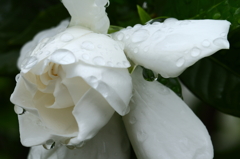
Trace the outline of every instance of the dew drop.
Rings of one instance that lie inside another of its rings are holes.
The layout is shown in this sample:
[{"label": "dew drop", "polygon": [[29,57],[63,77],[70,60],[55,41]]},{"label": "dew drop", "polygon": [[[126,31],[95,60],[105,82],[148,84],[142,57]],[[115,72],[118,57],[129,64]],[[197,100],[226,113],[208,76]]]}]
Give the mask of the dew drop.
[{"label": "dew drop", "polygon": [[89,81],[92,83],[96,83],[98,80],[96,77],[92,76],[91,75]]},{"label": "dew drop", "polygon": [[29,70],[30,69],[38,63],[38,59],[34,56],[30,57],[29,57],[25,59],[22,65],[22,69]]},{"label": "dew drop", "polygon": [[202,46],[205,47],[209,47],[210,46],[210,42],[208,40],[204,40],[202,43]]},{"label": "dew drop", "polygon": [[149,35],[149,32],[147,30],[143,29],[141,30],[137,30],[137,31],[133,33],[132,38],[131,37],[132,42],[136,43],[141,42],[147,39]]},{"label": "dew drop", "polygon": [[133,28],[135,29],[139,29],[143,26],[140,24],[136,24],[136,26],[135,24]]},{"label": "dew drop", "polygon": [[25,113],[25,109],[22,108],[22,107],[15,105],[14,108],[15,113],[18,115],[23,115]]},{"label": "dew drop", "polygon": [[190,51],[191,55],[191,56],[196,57],[200,55],[201,51],[201,50],[197,48],[194,48]]},{"label": "dew drop", "polygon": [[119,41],[123,40],[124,36],[124,34],[122,33],[118,33],[117,38]]},{"label": "dew drop", "polygon": [[223,38],[217,38],[219,39],[216,39],[212,42],[217,46],[226,48],[224,47],[227,47],[228,49],[229,45],[228,42]]},{"label": "dew drop", "polygon": [[55,141],[51,139],[47,141],[46,142],[43,146],[46,150],[49,150],[54,148],[55,146]]},{"label": "dew drop", "polygon": [[83,54],[82,57],[84,60],[89,60],[90,58],[88,54]]},{"label": "dew drop", "polygon": [[81,48],[87,50],[91,50],[95,49],[95,47],[93,43],[88,41],[86,41],[81,44]]},{"label": "dew drop", "polygon": [[127,29],[131,29],[133,27],[129,26],[127,27],[125,28]]},{"label": "dew drop", "polygon": [[68,42],[72,40],[73,38],[73,36],[71,34],[67,33],[66,33],[62,35],[60,39],[62,40],[60,41],[67,42]]},{"label": "dew drop", "polygon": [[177,21],[178,23],[178,20],[174,18],[169,18],[165,20],[164,23],[166,25],[172,25],[176,23]]},{"label": "dew drop", "polygon": [[71,145],[66,145],[67,148],[71,150],[74,150],[75,148],[75,146]]},{"label": "dew drop", "polygon": [[137,120],[136,119],[135,117],[130,117],[129,122],[131,124],[135,124]]},{"label": "dew drop", "polygon": [[155,40],[163,38],[163,34],[161,30],[157,30],[154,34],[153,32],[152,39],[156,39]]},{"label": "dew drop", "polygon": [[105,62],[103,58],[99,56],[98,56],[94,58],[93,57],[93,62],[98,65],[105,65]]},{"label": "dew drop", "polygon": [[151,25],[160,25],[162,23],[158,22],[155,22]]},{"label": "dew drop", "polygon": [[185,59],[182,57],[180,58],[176,61],[176,66],[179,67],[183,66],[185,62]]},{"label": "dew drop", "polygon": [[227,34],[224,32],[220,34],[221,37],[225,37]]},{"label": "dew drop", "polygon": [[145,141],[147,139],[147,135],[144,131],[141,131],[137,132],[137,139],[141,142]]},{"label": "dew drop", "polygon": [[54,51],[52,55],[50,57],[50,61],[56,63],[56,64],[60,64],[64,65],[71,64],[76,62],[76,59],[74,55],[71,51],[64,49],[60,49],[55,51]]},{"label": "dew drop", "polygon": [[17,74],[15,77],[15,81],[18,82],[21,76],[21,74]]},{"label": "dew drop", "polygon": [[133,51],[135,54],[138,53],[138,48],[135,48]]}]

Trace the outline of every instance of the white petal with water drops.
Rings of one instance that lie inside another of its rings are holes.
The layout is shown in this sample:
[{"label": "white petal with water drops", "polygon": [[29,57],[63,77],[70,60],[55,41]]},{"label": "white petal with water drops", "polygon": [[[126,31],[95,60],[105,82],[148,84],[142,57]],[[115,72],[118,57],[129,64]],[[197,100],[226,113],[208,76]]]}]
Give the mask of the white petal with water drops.
[{"label": "white petal with water drops", "polygon": [[64,65],[71,64],[76,62],[76,59],[74,55],[71,51],[64,49],[59,49],[55,51],[50,57],[50,61],[58,64]]},{"label": "white petal with water drops", "polygon": [[[80,77],[86,81],[86,83],[99,92],[117,112],[121,115],[125,115],[129,110],[129,109],[128,105],[131,97],[132,91],[132,85],[131,78],[127,70],[128,69],[120,68],[101,67],[97,67],[78,61],[80,62],[69,65],[66,65],[62,66],[62,67],[65,73],[66,71],[66,78],[69,78]],[[122,62],[125,63],[126,61]]]},{"label": "white petal with water drops", "polygon": [[130,103],[131,112],[123,117],[124,122],[131,142],[138,159],[209,159],[213,159],[213,149],[210,137],[205,127],[201,122],[185,103],[172,91],[168,88],[156,81],[152,82],[149,82],[143,79],[142,74],[142,70],[139,66],[132,75],[134,86],[134,94]]},{"label": "white petal with water drops", "polygon": [[[132,28],[127,28],[113,34],[112,33],[112,37],[116,40],[123,42],[125,45],[125,51],[130,59],[135,63],[143,66],[154,71],[160,73],[164,77],[175,77],[182,73],[185,69],[193,64],[197,61],[202,58],[210,55],[221,49],[229,49],[229,43],[226,36],[221,35],[227,35],[229,28],[230,22],[223,20],[189,20],[179,21],[173,18],[169,18],[162,23],[156,22],[152,24],[148,24],[143,26],[139,25],[136,25]],[[126,36],[130,36],[130,39],[124,38]],[[120,34],[123,38],[121,38],[119,38]]]},{"label": "white petal with water drops", "polygon": [[32,147],[29,154],[28,159],[64,159],[97,159],[130,159],[130,147],[128,139],[121,117],[116,114],[115,114],[107,125],[103,127],[95,137],[88,141],[80,148],[76,148],[72,147],[72,149],[68,149],[65,145],[56,145],[53,149],[47,150],[44,149],[43,146],[38,146]]}]

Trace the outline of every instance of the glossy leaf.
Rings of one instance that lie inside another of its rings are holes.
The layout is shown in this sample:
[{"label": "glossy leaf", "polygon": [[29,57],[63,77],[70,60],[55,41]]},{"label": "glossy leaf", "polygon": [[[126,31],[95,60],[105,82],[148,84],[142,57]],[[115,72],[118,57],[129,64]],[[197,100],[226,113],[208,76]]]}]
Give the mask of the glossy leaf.
[{"label": "glossy leaf", "polygon": [[142,23],[143,24],[144,24],[150,20],[152,19],[148,13],[141,7],[138,5],[137,4],[137,8],[140,19]]},{"label": "glossy leaf", "polygon": [[194,94],[206,103],[212,106],[225,113],[240,117],[240,97],[239,99],[240,91],[240,75],[234,72],[229,68],[221,63],[221,62],[214,58],[205,58],[198,62],[194,65],[186,70],[180,77],[182,81]]}]

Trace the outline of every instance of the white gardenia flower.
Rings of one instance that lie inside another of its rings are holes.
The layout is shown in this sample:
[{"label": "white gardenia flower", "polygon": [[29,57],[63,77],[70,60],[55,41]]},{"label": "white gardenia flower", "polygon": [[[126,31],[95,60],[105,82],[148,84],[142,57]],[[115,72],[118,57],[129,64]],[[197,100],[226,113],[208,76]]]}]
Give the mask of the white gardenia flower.
[{"label": "white gardenia flower", "polygon": [[[181,21],[171,18],[166,20],[162,23],[156,23],[129,27],[111,35],[106,34],[109,27],[109,21],[104,8],[110,2],[107,0],[61,0],[68,10],[72,18],[68,26],[69,21],[63,21],[58,27],[41,32],[31,41],[22,48],[18,64],[21,71],[17,78],[17,85],[10,99],[15,105],[15,109],[19,119],[21,141],[23,145],[33,147],[30,152],[29,159],[63,159],[67,158],[76,159],[80,158],[89,159],[105,159],[109,158],[128,159],[130,150],[129,143],[125,131],[125,127],[138,159],[154,159],[158,158],[171,159],[213,159],[213,147],[206,128],[182,100],[168,88],[156,82],[148,82],[143,80],[140,67],[136,68],[131,77],[128,71],[129,64],[127,57],[137,65],[141,65],[158,73],[165,77],[176,77],[187,68],[203,57],[208,56],[221,49],[230,48],[227,39],[227,35],[230,23],[223,20],[191,20]],[[124,126],[119,115],[123,116]]]}]

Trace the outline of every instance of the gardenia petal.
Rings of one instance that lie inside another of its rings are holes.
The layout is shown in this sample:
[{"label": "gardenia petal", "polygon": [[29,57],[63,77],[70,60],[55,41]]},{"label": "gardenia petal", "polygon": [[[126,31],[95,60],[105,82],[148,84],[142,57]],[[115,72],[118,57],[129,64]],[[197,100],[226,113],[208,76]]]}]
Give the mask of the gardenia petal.
[{"label": "gardenia petal", "polygon": [[57,27],[45,30],[44,30],[40,32],[36,35],[35,36],[33,40],[26,43],[22,48],[20,52],[20,57],[18,59],[17,65],[20,70],[22,64],[25,58],[26,59],[29,55],[30,57],[30,54],[38,44],[38,43],[42,42],[43,43],[47,41],[48,39],[49,38],[59,33],[65,29],[66,29],[69,23],[69,21],[67,20],[65,20],[61,22]]},{"label": "gardenia petal", "polygon": [[190,109],[173,91],[156,81],[152,82],[145,81],[142,76],[142,70],[139,66],[132,75],[134,86],[134,94],[130,104],[131,109],[130,113],[123,117],[124,121],[130,140],[137,155],[138,159],[203,159],[213,159],[213,147],[208,133],[205,127]]},{"label": "gardenia petal", "polygon": [[94,33],[92,31],[82,27],[75,26],[66,29],[66,30],[52,37],[47,42],[40,42],[37,46],[32,52],[30,56],[23,61],[21,68],[21,72],[27,73],[30,69],[32,73],[39,75],[43,73],[45,68],[49,62],[56,63],[62,65],[68,65],[80,61],[96,66],[102,66],[118,68],[127,68],[131,66],[127,59],[123,51],[123,46],[120,42],[115,41],[106,35]]},{"label": "gardenia petal", "polygon": [[136,63],[154,71],[161,74],[165,78],[171,77],[175,77],[182,73],[185,69],[193,64],[197,61],[202,58],[210,55],[221,49],[229,49],[229,44],[227,40],[227,36],[229,28],[230,22],[223,20],[187,20],[179,21],[173,18],[169,18],[162,23],[156,22],[152,24],[148,24],[143,26],[138,24],[131,28],[127,28],[120,31],[112,35],[115,40],[122,41],[125,45],[125,51],[128,57]]},{"label": "gardenia petal", "polygon": [[86,27],[95,32],[100,33],[106,34],[108,30],[110,24],[109,20],[105,11],[105,5],[110,2],[107,0],[62,0],[62,1],[64,5],[68,10],[72,18],[70,24],[70,26],[81,26]]},{"label": "gardenia petal", "polygon": [[72,112],[78,124],[78,126],[79,132],[77,137],[70,140],[69,145],[76,145],[80,144],[86,140],[88,140],[94,137],[102,127],[106,125],[114,113],[115,112],[114,110],[103,97],[100,93],[93,89],[89,89],[85,94],[79,101],[74,108],[73,112]]},{"label": "gardenia petal", "polygon": [[70,134],[66,135],[62,135],[60,136],[52,132],[50,128],[49,130],[44,124],[41,119],[37,116],[36,117],[37,109],[35,114],[32,114],[34,113],[27,111],[23,113],[25,114],[19,115],[18,114],[19,127],[20,131],[20,135],[21,143],[25,146],[29,147],[32,146],[41,145],[45,144],[46,141],[51,140],[55,141],[56,143],[63,142],[68,139],[77,135],[77,133]]},{"label": "gardenia petal", "polygon": [[109,123],[100,130],[96,136],[87,142],[86,142],[84,146],[79,149],[76,149],[70,150],[64,145],[59,145],[54,148],[50,150],[46,150],[41,146],[32,147],[28,157],[28,159],[82,159],[80,158],[87,159],[129,159],[130,157],[130,147],[127,135],[125,131],[125,129],[122,123],[120,115],[114,114]]},{"label": "gardenia petal", "polygon": [[129,108],[128,105],[131,98],[132,92],[132,83],[131,78],[127,70],[128,69],[120,68],[98,67],[97,67],[80,62],[69,65],[66,65],[62,66],[63,69],[66,74],[66,78],[70,78],[79,77],[83,78],[88,85],[89,85],[101,94],[111,106],[116,111],[121,115],[125,115],[129,112]]}]

